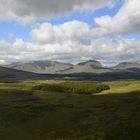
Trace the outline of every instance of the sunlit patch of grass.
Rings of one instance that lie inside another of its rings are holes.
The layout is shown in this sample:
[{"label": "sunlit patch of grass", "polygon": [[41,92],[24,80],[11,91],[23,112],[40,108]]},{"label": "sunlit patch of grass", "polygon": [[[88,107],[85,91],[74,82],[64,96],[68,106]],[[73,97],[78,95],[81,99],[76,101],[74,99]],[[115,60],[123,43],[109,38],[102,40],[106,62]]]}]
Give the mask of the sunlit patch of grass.
[{"label": "sunlit patch of grass", "polygon": [[104,82],[110,86],[110,90],[106,91],[104,91],[101,93],[99,94],[115,94],[119,93],[117,94],[128,93],[134,91],[140,91],[140,81],[134,80],[130,80],[132,81],[120,81],[106,82]]}]

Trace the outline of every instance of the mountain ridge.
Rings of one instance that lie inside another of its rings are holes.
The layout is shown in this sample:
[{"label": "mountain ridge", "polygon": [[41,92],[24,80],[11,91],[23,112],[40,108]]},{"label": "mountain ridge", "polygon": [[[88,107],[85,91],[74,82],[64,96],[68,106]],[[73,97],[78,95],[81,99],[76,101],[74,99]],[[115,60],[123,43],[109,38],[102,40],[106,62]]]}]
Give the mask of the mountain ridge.
[{"label": "mountain ridge", "polygon": [[102,65],[102,63],[96,60],[90,60],[78,63],[78,64],[73,65],[69,63],[65,63],[57,61],[45,60],[37,60],[39,61],[35,61],[28,63],[23,63],[21,62],[13,63],[7,66],[9,68],[15,69],[17,70],[21,70],[29,72],[31,72],[39,74],[60,74],[81,73],[105,73],[119,71],[134,71],[140,69],[140,64],[133,62],[123,62],[116,65],[112,67],[106,67]]},{"label": "mountain ridge", "polygon": [[58,73],[56,72],[64,69],[66,69],[72,66],[72,64],[59,62],[55,61],[45,60],[42,61],[41,60],[37,61],[34,61],[30,63],[18,63],[18,65],[14,65],[12,64],[7,66],[10,68],[16,69],[18,70],[22,70],[30,72],[39,73],[37,74],[52,73]]},{"label": "mountain ridge", "polygon": [[115,69],[125,69],[136,68],[140,68],[140,64],[135,62],[123,62],[121,63],[120,63],[113,67]]}]

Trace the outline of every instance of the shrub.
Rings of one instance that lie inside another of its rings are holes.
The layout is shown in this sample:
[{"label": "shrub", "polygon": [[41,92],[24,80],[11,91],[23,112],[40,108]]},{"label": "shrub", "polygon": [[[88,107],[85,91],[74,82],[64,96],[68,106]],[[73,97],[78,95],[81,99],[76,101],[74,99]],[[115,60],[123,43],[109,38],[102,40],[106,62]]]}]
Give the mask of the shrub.
[{"label": "shrub", "polygon": [[108,90],[111,88],[107,85],[102,83],[84,82],[65,82],[61,83],[47,84],[43,84],[36,86],[33,87],[33,90],[40,90],[47,91],[62,92],[71,93],[86,94],[98,93],[104,90]]}]

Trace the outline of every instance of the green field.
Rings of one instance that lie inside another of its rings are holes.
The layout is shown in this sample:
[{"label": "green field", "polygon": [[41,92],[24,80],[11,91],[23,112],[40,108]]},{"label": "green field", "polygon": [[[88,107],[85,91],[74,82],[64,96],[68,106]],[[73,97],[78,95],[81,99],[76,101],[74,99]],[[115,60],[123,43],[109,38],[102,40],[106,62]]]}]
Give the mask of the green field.
[{"label": "green field", "polygon": [[[46,81],[41,80],[39,81],[28,81],[12,83],[0,83],[0,140],[140,140],[140,81],[119,81],[99,83],[91,82],[81,82],[75,81],[74,83],[65,81],[56,81],[52,80]],[[93,91],[97,86],[109,85],[110,90],[105,90],[99,93]],[[57,87],[61,87],[61,91],[53,89]],[[43,90],[40,88],[34,88],[41,86],[43,85]],[[84,91],[86,94],[83,94]]]}]

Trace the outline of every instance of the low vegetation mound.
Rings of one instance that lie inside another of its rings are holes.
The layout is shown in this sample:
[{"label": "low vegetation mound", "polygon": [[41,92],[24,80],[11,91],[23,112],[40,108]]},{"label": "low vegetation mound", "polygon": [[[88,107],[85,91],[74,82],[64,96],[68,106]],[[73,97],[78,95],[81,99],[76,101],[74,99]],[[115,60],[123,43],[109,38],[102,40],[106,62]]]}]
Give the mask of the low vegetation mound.
[{"label": "low vegetation mound", "polygon": [[107,84],[91,82],[63,82],[61,83],[45,84],[41,84],[33,87],[33,91],[34,90],[51,91],[56,92],[73,93],[80,94],[88,94],[99,93],[103,91],[104,90],[109,90],[110,88]]}]

